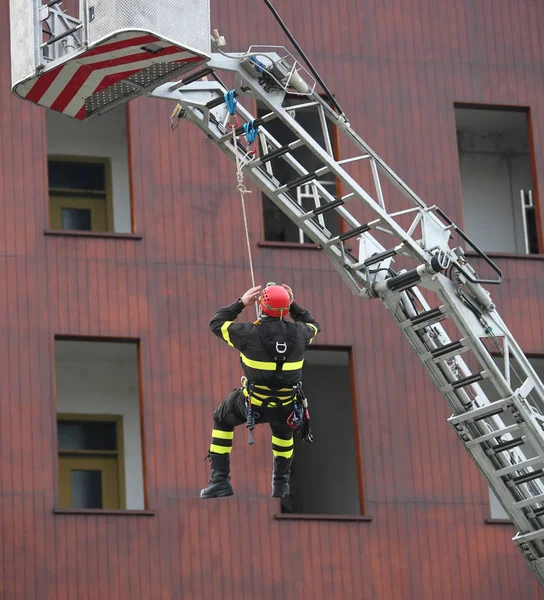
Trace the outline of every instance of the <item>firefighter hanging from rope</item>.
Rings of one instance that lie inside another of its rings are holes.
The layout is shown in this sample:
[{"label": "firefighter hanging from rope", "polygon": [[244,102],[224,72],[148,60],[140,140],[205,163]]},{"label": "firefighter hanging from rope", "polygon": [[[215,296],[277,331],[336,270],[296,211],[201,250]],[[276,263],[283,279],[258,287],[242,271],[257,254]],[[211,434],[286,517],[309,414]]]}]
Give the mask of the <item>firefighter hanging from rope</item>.
[{"label": "firefighter hanging from rope", "polygon": [[[268,284],[261,292],[261,286],[252,287],[233,303],[218,310],[211,320],[209,326],[212,332],[239,351],[243,371],[242,386],[234,390],[213,413],[212,437],[208,455],[211,467],[211,477],[207,487],[201,491],[201,498],[213,498],[233,495],[230,479],[230,458],[235,427],[244,424],[248,427],[249,443],[253,444],[252,429],[256,424],[269,423],[271,429],[273,462],[272,497],[287,497],[289,493],[289,478],[294,449],[293,432],[299,429],[305,441],[312,441],[307,403],[302,391],[301,378],[305,352],[321,328],[309,312],[293,301],[293,292],[288,285]],[[258,301],[261,317],[255,322],[234,322],[239,313]],[[293,321],[285,319],[289,315]]]}]

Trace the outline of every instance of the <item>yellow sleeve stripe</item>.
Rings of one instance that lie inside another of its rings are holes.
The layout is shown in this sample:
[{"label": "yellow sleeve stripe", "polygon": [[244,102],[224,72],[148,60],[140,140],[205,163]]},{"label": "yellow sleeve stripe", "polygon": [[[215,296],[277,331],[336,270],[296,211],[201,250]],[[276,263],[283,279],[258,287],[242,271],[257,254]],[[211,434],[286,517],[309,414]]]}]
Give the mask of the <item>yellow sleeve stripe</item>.
[{"label": "yellow sleeve stripe", "polygon": [[232,321],[225,321],[222,326],[221,329],[222,336],[229,346],[233,347],[233,345],[230,339],[230,335],[228,331],[228,327],[234,322]]},{"label": "yellow sleeve stripe", "polygon": [[314,333],[311,338],[309,343],[311,344],[318,332],[318,328],[313,324],[309,323],[305,324],[307,325],[313,329],[314,331]]}]

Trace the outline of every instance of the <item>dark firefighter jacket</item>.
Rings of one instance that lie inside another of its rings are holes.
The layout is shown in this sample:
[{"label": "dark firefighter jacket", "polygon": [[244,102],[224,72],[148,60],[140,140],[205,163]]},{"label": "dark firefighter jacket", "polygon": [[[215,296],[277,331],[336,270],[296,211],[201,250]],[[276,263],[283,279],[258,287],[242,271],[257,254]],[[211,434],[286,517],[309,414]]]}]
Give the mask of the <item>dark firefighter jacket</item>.
[{"label": "dark firefighter jacket", "polygon": [[290,400],[294,396],[293,389],[301,380],[305,352],[321,328],[310,313],[293,301],[289,313],[294,322],[264,315],[259,322],[233,322],[244,308],[238,300],[230,305],[219,309],[209,323],[211,331],[231,346],[240,351],[241,364],[250,389],[253,403],[258,405],[268,398],[276,398],[283,402]]}]

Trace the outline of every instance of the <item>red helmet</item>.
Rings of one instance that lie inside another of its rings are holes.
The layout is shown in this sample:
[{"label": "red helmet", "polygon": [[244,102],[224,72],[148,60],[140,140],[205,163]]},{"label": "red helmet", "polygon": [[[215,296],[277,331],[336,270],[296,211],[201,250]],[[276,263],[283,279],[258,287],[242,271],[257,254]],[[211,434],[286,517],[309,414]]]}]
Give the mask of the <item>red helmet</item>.
[{"label": "red helmet", "polygon": [[287,314],[289,310],[290,300],[290,296],[286,289],[279,285],[269,284],[262,292],[259,298],[259,302],[262,312],[268,316],[280,318]]}]

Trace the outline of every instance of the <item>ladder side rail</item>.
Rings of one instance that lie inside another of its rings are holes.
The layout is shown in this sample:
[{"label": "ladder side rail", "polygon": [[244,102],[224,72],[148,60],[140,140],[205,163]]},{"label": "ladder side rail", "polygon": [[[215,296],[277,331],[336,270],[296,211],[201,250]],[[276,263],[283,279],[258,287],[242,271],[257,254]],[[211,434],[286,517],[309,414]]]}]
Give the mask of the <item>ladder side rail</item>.
[{"label": "ladder side rail", "polygon": [[[264,193],[299,227],[315,242],[322,247],[323,251],[327,254],[343,278],[348,284],[353,293],[368,297],[367,283],[363,274],[351,268],[356,261],[350,261],[343,251],[343,246],[327,245],[331,238],[324,235],[315,224],[304,218],[305,212],[297,203],[295,199],[282,192],[274,185],[267,172],[261,167],[252,167],[251,163],[246,163],[245,171]],[[231,160],[235,161],[235,150],[231,139],[223,144],[219,142],[225,134],[219,129],[218,124],[224,121],[226,111],[224,107],[215,108],[213,113],[215,124],[205,113],[206,100],[212,91],[224,93],[215,82],[208,89],[199,82],[192,90],[193,84],[189,84],[186,90],[182,88],[174,92],[159,88],[153,92],[153,96],[179,102],[186,112],[186,117],[199,127]],[[360,226],[359,222],[342,206],[335,209],[353,227]],[[303,174],[309,173],[295,158],[291,157],[288,164]],[[381,244],[366,233],[377,251],[386,250]],[[241,114],[251,121],[251,113],[242,108]],[[279,142],[268,133],[266,138],[279,147]],[[323,194],[334,201],[334,197],[320,184],[323,189]]]},{"label": "ladder side rail", "polygon": [[[518,489],[508,486],[506,481],[499,477],[493,477],[487,465],[491,464],[493,471],[509,466],[497,456],[487,455],[481,445],[467,446],[467,441],[463,436],[465,429],[461,427],[457,427],[452,423],[458,435],[491,488],[495,493],[520,531],[524,532],[538,530],[543,527],[536,518],[531,520],[522,508],[518,509],[513,506],[513,502],[531,498],[544,493],[544,485],[535,482],[534,490],[528,488],[527,484],[521,484]],[[519,428],[527,429],[524,435],[532,444],[525,443],[532,447],[535,454],[542,456],[538,451],[539,445],[536,441],[539,436],[539,432],[532,432],[528,423],[524,422]],[[422,361],[424,366],[439,389],[443,386],[436,369],[437,365],[431,362],[427,363]],[[420,338],[418,343],[411,337],[409,328],[403,328],[403,332],[421,358],[421,350],[428,349]],[[505,429],[507,425],[497,414],[487,418],[493,427],[489,433]],[[519,448],[514,448],[510,453],[510,458],[515,457],[518,463],[528,461],[529,457]],[[442,394],[454,412],[464,412],[464,409],[459,410],[459,401],[448,396],[444,391]],[[478,396],[482,405],[492,405],[478,385],[477,383],[471,385],[478,388]],[[388,309],[392,314],[391,302],[393,294],[388,298],[381,298]],[[433,325],[433,327],[444,331],[444,340],[449,341],[448,336],[440,325]],[[483,434],[481,428],[477,428],[476,438]],[[501,436],[507,439],[513,439],[512,433]],[[463,362],[460,357],[456,357],[456,361]],[[398,303],[393,300],[397,308]],[[400,320],[397,313],[396,320]],[[544,458],[540,461],[544,462]]]},{"label": "ladder side rail", "polygon": [[[535,386],[535,393],[538,397],[541,404],[536,406],[535,409],[540,415],[544,415],[544,386],[528,359],[523,352],[496,309],[484,313],[485,321],[491,326],[494,331],[494,335],[505,338],[510,354],[513,355],[518,365],[523,371],[524,377],[530,377]],[[437,292],[444,302],[451,306],[456,310],[458,314],[463,314],[465,319],[470,317],[469,313],[460,302],[457,297],[454,284],[442,274],[438,274],[435,280],[437,283]],[[486,351],[485,355],[482,350],[481,356],[485,357],[484,364],[491,366],[494,372],[499,373],[504,382],[505,389],[511,389],[506,377],[502,374],[494,362]],[[480,348],[484,348],[478,336],[476,336],[473,329],[468,329],[468,333],[479,342]],[[488,335],[480,328],[481,337],[488,337]]]},{"label": "ladder side rail", "polygon": [[[157,89],[152,96],[170,100],[174,99],[184,106],[185,110],[193,109],[191,113],[194,117],[190,120],[198,125],[204,132],[208,138],[212,137],[217,144],[226,134],[226,130],[221,132],[214,123],[210,123],[210,114],[221,122],[226,122],[227,111],[223,105],[210,111],[206,109],[206,103],[203,96],[199,96],[198,92],[215,91],[222,96],[228,90],[218,82],[194,82],[178,90],[182,97],[173,95],[172,85],[163,86],[171,90]],[[282,156],[289,166],[303,176],[310,172],[298,162],[289,152]],[[354,228],[361,225],[342,205],[334,209],[347,223]],[[314,185],[319,191],[321,196],[329,202],[337,200],[320,181],[316,181]],[[260,126],[259,133],[267,142],[271,142],[275,149],[281,148],[281,144],[268,132],[264,126]],[[238,103],[237,110],[248,122],[253,120],[253,115]],[[244,169],[254,169],[253,165],[250,161],[244,165]],[[229,134],[227,143],[233,143]]]},{"label": "ladder side rail", "polygon": [[371,147],[352,129],[350,123],[346,121],[345,116],[336,113],[318,93],[314,91],[311,97],[320,104],[326,117],[337,126],[346,133],[351,142],[357,147],[357,149],[370,156],[375,162],[378,168],[386,174],[391,181],[408,199],[412,201],[413,205],[419,208],[427,208],[427,206],[419,196],[401,179]]},{"label": "ladder side rail", "polygon": [[[523,418],[524,426],[526,429],[526,436],[530,438],[533,454],[543,457],[542,446],[542,429],[541,424],[535,424],[532,412],[523,404],[523,400],[517,395],[512,393],[512,403]],[[534,480],[531,485],[523,484],[519,487],[523,494],[515,499],[517,500],[535,497],[533,496],[542,494],[544,487],[541,482]],[[499,431],[505,428],[505,423],[497,416],[487,418],[489,422],[484,424],[488,427],[489,432]],[[519,448],[514,448],[511,452],[511,456],[516,458],[517,463],[526,461],[530,458]],[[481,390],[477,393],[480,404],[485,403],[493,405],[495,403],[490,403],[485,395]],[[424,365],[430,373],[435,366],[432,362],[424,363]],[[476,438],[481,436],[481,428],[476,426],[476,431],[473,437]],[[505,379],[499,371],[500,376],[499,381],[502,385],[504,391],[505,383]],[[501,436],[506,439],[512,439],[512,434],[508,434]],[[409,338],[410,329],[405,328],[404,333]],[[448,402],[455,412],[455,403]],[[455,362],[462,362],[462,358],[458,356]],[[528,475],[532,472],[528,470],[524,470]],[[494,382],[496,387],[501,387],[496,383]],[[447,396],[443,393],[446,400],[448,400]],[[475,388],[478,384],[472,384]],[[417,347],[418,354],[421,354]],[[435,383],[437,378],[434,376]],[[496,456],[494,460],[498,460]]]},{"label": "ladder side rail", "polygon": [[[431,266],[431,255],[412,239],[399,224],[395,222],[367,192],[318,144],[314,141],[311,135],[292,118],[274,95],[265,92],[256,80],[246,74],[236,59],[213,55],[209,65],[218,69],[234,72],[243,80],[254,96],[260,100],[298,137],[303,140],[317,158],[357,196],[380,220],[390,228],[395,236],[409,249],[412,256],[417,262]],[[421,208],[425,208],[424,204]]]},{"label": "ladder side rail", "polygon": [[[490,380],[499,395],[507,399],[502,403],[510,413],[506,421],[494,412],[482,412],[483,417],[471,419],[467,408],[460,399],[465,391],[470,390],[471,407],[477,405],[476,412],[493,405],[476,381],[455,388],[451,384],[461,380],[459,372],[470,373],[470,369],[458,354],[443,361],[423,360],[424,366],[455,415],[467,416],[466,421],[452,424],[490,487],[496,494],[522,535],[519,542],[530,547],[532,554],[524,553],[540,579],[544,582],[544,567],[536,569],[533,562],[544,557],[544,529],[541,522],[544,516],[535,514],[544,508],[544,487],[532,456],[544,457],[544,440],[540,406],[537,410],[523,403],[523,395],[511,389],[511,379],[504,376],[481,339],[489,336],[486,325],[492,324],[495,335],[507,341],[509,350],[527,378],[538,382],[536,375],[496,311],[483,309],[478,319],[456,295],[459,287],[441,274],[419,271],[418,285],[435,293],[443,304],[449,317],[476,358],[481,374]],[[403,324],[409,317],[408,303],[402,304],[398,290],[388,294],[384,285],[372,288],[368,272],[366,276],[341,245],[337,245],[330,233],[308,218],[304,219],[305,212],[285,189],[266,169],[248,163],[245,167],[247,174],[296,225],[321,246],[352,291],[363,297],[378,295],[398,324]],[[281,119],[327,168],[347,186],[378,218],[377,223],[390,227],[391,234],[401,240],[402,253],[429,267],[432,254],[412,239],[413,225],[408,233],[342,169],[334,159],[280,106],[253,81],[241,72],[231,60],[226,70],[234,71],[246,81],[254,96],[262,100],[272,110],[272,117]],[[186,105],[187,115],[233,160],[237,147],[218,129],[221,121],[214,112],[214,124],[203,110]],[[421,358],[428,352],[447,345],[450,341],[445,329],[437,322],[430,328],[436,335],[427,337],[427,331],[417,332],[401,325],[401,330]],[[434,241],[450,230],[436,218]],[[285,159],[306,175],[307,170],[290,155]],[[179,97],[158,92],[154,94],[180,102]],[[418,205],[424,220],[430,209]],[[397,182],[409,196],[411,189],[404,189],[400,177]],[[363,241],[370,239],[366,233],[356,237]],[[376,164],[387,171],[388,167],[378,159]],[[357,137],[366,152],[370,149]],[[527,394],[533,386],[524,384]],[[277,140],[271,144],[279,147]]]},{"label": "ladder side rail", "polygon": [[[277,188],[266,172],[261,169],[249,169],[248,174],[261,190],[295,223],[304,231],[308,237],[318,244],[324,246],[323,250],[328,255],[336,269],[348,285],[354,294],[367,297],[367,292],[362,277],[354,277],[345,266],[350,262],[337,246],[325,246],[329,238],[325,236],[318,226],[310,221],[300,218],[306,213],[295,200],[284,193],[278,195]],[[235,149],[232,142],[221,144],[217,142],[223,135],[216,125],[204,117],[197,106],[199,103],[196,97],[189,103],[184,103],[184,98],[179,95],[172,97],[168,94],[166,99],[173,99],[184,105],[188,119],[204,131],[208,138],[214,140],[218,146],[231,160],[235,161]],[[194,94],[202,94],[202,90],[200,89]],[[162,95],[154,94],[158,97],[165,97]],[[297,165],[302,169],[302,165]]]}]

